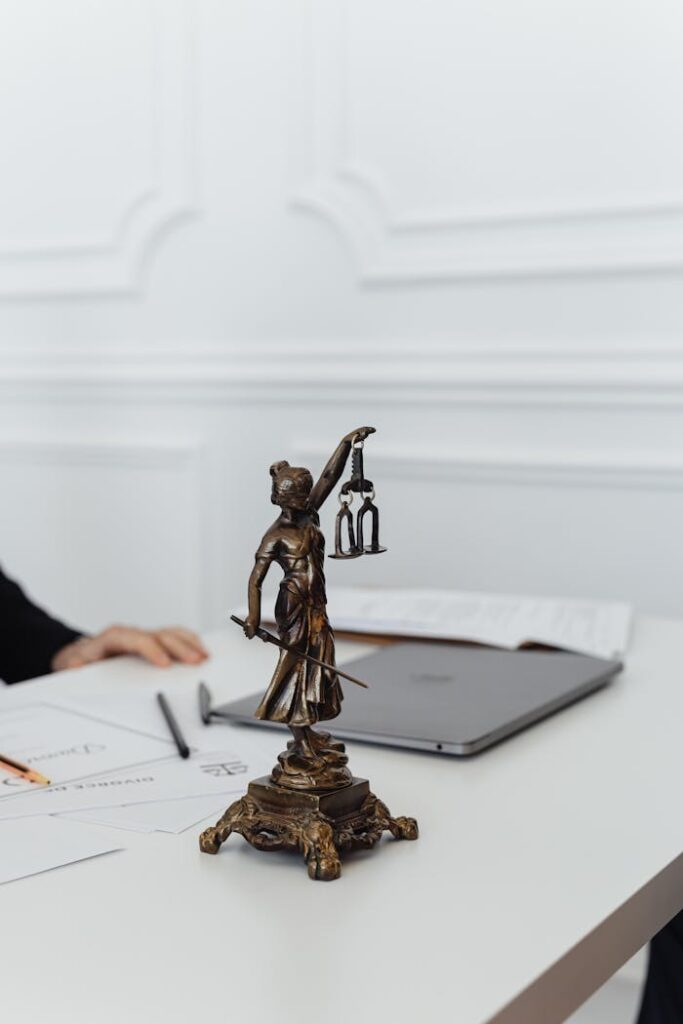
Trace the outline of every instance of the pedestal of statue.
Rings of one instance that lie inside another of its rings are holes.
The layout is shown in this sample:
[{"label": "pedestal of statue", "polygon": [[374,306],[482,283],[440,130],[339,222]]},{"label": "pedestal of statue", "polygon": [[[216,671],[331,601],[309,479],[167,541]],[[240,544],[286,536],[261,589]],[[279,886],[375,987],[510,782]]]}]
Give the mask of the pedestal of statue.
[{"label": "pedestal of statue", "polygon": [[232,832],[240,833],[254,848],[267,851],[286,849],[297,850],[304,856],[311,879],[334,880],[341,874],[340,851],[373,847],[386,829],[397,839],[416,839],[419,833],[415,819],[405,817],[393,818],[386,807],[371,791],[367,780],[354,777],[349,785],[336,789],[316,792],[290,789],[277,785],[267,776],[251,781],[246,795],[233,803],[214,826],[205,830],[200,837],[200,848],[207,853],[216,853]]}]

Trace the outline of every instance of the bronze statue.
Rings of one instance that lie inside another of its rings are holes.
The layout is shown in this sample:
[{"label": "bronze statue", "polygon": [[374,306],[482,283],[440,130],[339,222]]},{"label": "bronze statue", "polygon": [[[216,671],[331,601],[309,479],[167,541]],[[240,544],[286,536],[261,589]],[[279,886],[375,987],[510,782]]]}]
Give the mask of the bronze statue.
[{"label": "bronze statue", "polygon": [[[377,510],[372,501],[374,489],[362,472],[362,445],[375,428],[362,426],[344,436],[315,484],[309,470],[281,461],[269,467],[272,480],[271,500],[282,512],[265,534],[257,551],[248,589],[248,618],[242,623],[246,637],[268,639],[280,647],[279,660],[270,684],[254,716],[288,725],[293,736],[269,777],[251,782],[248,794],[229,808],[215,826],[203,832],[199,843],[204,852],[215,853],[233,830],[259,849],[299,848],[306,858],[310,877],[333,880],[341,873],[338,849],[373,846],[386,828],[397,838],[417,839],[417,823],[411,818],[393,819],[384,805],[370,792],[367,780],[355,779],[348,768],[344,745],[313,726],[339,716],[343,698],[339,675],[366,685],[336,668],[334,637],[326,612],[326,595],[323,563],[325,540],[319,526],[318,511],[338,482],[353,448],[353,477],[341,488],[339,521],[348,520],[350,547],[341,557],[379,553]],[[261,587],[273,561],[284,571],[275,608],[279,640],[261,629]],[[361,546],[357,546],[348,508],[356,490],[364,499],[357,522]],[[362,547],[362,516],[369,511],[372,518],[372,544],[367,548]],[[341,546],[338,526],[337,556]]]}]

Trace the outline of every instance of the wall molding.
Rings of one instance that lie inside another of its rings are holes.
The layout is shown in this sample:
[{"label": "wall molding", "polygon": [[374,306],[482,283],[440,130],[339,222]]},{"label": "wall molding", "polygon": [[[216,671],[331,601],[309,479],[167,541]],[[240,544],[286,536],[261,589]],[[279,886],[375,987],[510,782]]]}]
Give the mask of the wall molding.
[{"label": "wall molding", "polygon": [[243,342],[132,346],[127,343],[74,347],[65,345],[0,349],[0,395],[3,402],[96,400],[172,402],[257,402],[306,404],[365,402],[422,406],[426,404],[619,409],[683,407],[683,345],[641,344],[546,347],[516,344],[507,346],[362,342],[273,341]]},{"label": "wall molding", "polygon": [[[642,453],[613,450],[589,451],[582,449],[553,450],[541,454],[537,449],[475,449],[425,453],[400,451],[376,446],[372,453],[373,472],[383,479],[413,484],[417,481],[433,483],[500,484],[519,486],[594,488],[600,489],[683,490],[683,456],[658,456],[648,451]],[[329,455],[329,449],[295,441],[291,446],[304,465],[323,466]]]},{"label": "wall molding", "polygon": [[173,227],[196,213],[193,141],[193,45],[190,3],[185,0],[149,0],[153,24],[150,87],[152,95],[153,119],[150,130],[155,150],[154,182],[141,182],[118,215],[108,238],[72,240],[47,239],[37,244],[7,246],[0,244],[0,298],[31,298],[139,293],[142,289],[142,277],[150,256],[160,239]]},{"label": "wall molding", "polygon": [[349,50],[348,0],[307,0],[309,28],[304,48],[305,84],[299,95],[301,128],[293,134],[304,156],[293,154],[295,184],[292,193],[292,206],[321,218],[337,230],[355,257],[361,281],[369,285],[396,285],[413,282],[434,283],[475,278],[639,272],[683,267],[683,197],[668,196],[658,203],[635,197],[631,203],[609,206],[527,210],[508,209],[470,211],[449,209],[402,211],[394,208],[385,174],[349,152]]},{"label": "wall molding", "polygon": [[[100,469],[125,474],[134,471],[149,473],[172,471],[178,474],[182,487],[192,495],[197,522],[197,534],[195,540],[199,554],[195,571],[186,584],[194,589],[196,605],[201,611],[202,623],[211,623],[215,617],[217,583],[214,568],[216,553],[213,503],[211,489],[208,446],[202,437],[142,438],[126,435],[97,437],[85,439],[64,432],[52,436],[40,433],[19,435],[0,438],[0,466],[77,468],[89,471]],[[179,543],[187,544],[188,537],[178,537]]]},{"label": "wall molding", "polygon": [[82,467],[103,466],[110,468],[133,469],[143,468],[151,470],[171,468],[183,469],[197,465],[203,453],[203,446],[193,442],[157,440],[153,441],[123,438],[84,439],[66,436],[51,438],[42,436],[0,437],[0,462],[40,465],[69,465]]}]

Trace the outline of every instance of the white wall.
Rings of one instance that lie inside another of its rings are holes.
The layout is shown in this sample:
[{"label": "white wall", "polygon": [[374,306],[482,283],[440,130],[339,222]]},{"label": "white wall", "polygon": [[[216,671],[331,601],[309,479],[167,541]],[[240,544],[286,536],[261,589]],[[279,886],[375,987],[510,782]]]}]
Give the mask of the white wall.
[{"label": "white wall", "polygon": [[267,466],[276,459],[305,460],[318,469],[342,432],[367,421],[379,427],[367,450],[368,471],[377,481],[388,555],[329,566],[330,582],[418,583],[629,598],[648,611],[683,614],[683,442],[683,160],[677,99],[683,87],[683,12],[673,0],[639,3],[610,0],[487,0],[400,0],[200,0],[19,0],[4,4],[0,37],[0,122],[4,146],[0,198],[0,559],[50,605],[87,628],[115,618],[215,624],[242,594],[253,550],[270,517]]},{"label": "white wall", "polygon": [[0,404],[1,560],[53,608],[87,629],[114,619],[213,625],[242,594],[254,547],[270,519],[267,466],[283,456],[318,468],[341,434],[363,422],[379,427],[367,450],[367,467],[378,486],[387,556],[327,566],[330,581],[425,584],[628,598],[647,611],[682,615],[683,543],[683,156],[678,99],[683,92],[683,12],[675,0],[486,0],[197,0],[6,0],[0,30]]}]

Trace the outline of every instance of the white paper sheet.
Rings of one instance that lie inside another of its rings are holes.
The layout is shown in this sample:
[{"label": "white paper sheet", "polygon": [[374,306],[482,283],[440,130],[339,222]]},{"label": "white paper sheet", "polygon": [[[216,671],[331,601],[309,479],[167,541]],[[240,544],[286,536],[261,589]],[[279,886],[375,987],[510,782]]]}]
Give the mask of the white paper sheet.
[{"label": "white paper sheet", "polygon": [[121,844],[105,839],[90,827],[54,818],[29,819],[0,823],[0,884],[47,871],[68,864],[99,856],[123,848]]},{"label": "white paper sheet", "polygon": [[524,643],[532,642],[606,658],[619,658],[627,647],[632,615],[631,607],[623,603],[440,590],[334,588],[329,597],[328,612],[333,628],[358,632],[437,639],[464,640],[513,649]]},{"label": "white paper sheet", "polygon": [[[197,685],[193,683],[169,693],[169,700],[187,743],[194,752],[209,752],[217,750],[229,750],[247,757],[266,758],[268,773],[283,746],[283,734],[276,730],[265,728],[249,728],[221,719],[214,719],[208,726],[203,724],[199,716]],[[156,687],[151,689],[142,682],[139,690],[122,692],[120,688],[94,694],[85,690],[59,698],[58,704],[128,727],[133,726],[145,732],[164,737],[168,735],[168,728],[161,714],[155,698]],[[236,696],[223,686],[212,690],[214,704],[219,705]],[[254,697],[254,710],[261,696],[257,693]],[[277,661],[274,652],[272,665]],[[270,680],[268,675],[263,686]]]},{"label": "white paper sheet", "polygon": [[[80,693],[57,697],[52,702],[128,728],[132,728],[168,740],[169,731],[156,699],[158,684],[151,686],[141,679],[140,688],[133,691],[117,688],[96,693],[85,689]],[[197,686],[203,675],[198,672],[196,682],[188,683],[183,688],[166,691],[169,701],[187,744],[194,750],[215,750],[232,747],[235,734],[235,742],[239,746],[239,734],[244,731],[238,727],[216,720],[207,726],[202,723],[199,714]],[[216,704],[229,699],[226,694],[213,693]],[[177,753],[174,745],[171,753]]]},{"label": "white paper sheet", "polygon": [[272,766],[257,755],[246,755],[244,750],[240,753],[229,751],[209,752],[195,755],[186,760],[177,757],[170,761],[147,765],[114,774],[79,780],[26,793],[0,803],[0,820],[39,815],[51,815],[93,808],[117,807],[126,804],[150,803],[187,797],[217,794],[222,795],[245,790],[249,779],[269,771]]},{"label": "white paper sheet", "polygon": [[[45,703],[36,704],[0,710],[0,754],[6,754],[44,774],[54,783],[62,783],[171,757],[175,751],[175,745],[168,740],[104,721],[76,711]],[[24,793],[34,793],[36,786],[0,768],[0,807],[22,797]]]},{"label": "white paper sheet", "polygon": [[99,824],[122,829],[146,833],[157,831],[178,834],[210,817],[217,819],[230,803],[237,798],[237,792],[220,796],[215,795],[132,805],[108,808],[96,808],[60,815],[61,818]]}]

